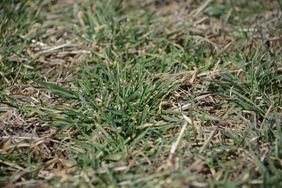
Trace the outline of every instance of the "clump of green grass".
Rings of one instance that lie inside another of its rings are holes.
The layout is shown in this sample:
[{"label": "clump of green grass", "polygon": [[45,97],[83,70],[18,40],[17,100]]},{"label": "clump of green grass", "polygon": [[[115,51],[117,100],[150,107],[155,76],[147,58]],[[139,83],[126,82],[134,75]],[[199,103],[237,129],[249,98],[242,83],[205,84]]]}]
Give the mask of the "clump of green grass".
[{"label": "clump of green grass", "polygon": [[[280,167],[276,160],[281,157],[281,143],[281,98],[282,94],[281,81],[281,58],[279,53],[272,54],[265,46],[258,44],[250,50],[246,50],[247,47],[242,47],[235,56],[229,55],[227,60],[225,56],[224,61],[229,62],[221,71],[222,80],[211,80],[211,90],[215,92],[215,95],[220,96],[220,100],[225,102],[218,105],[219,109],[230,108],[227,115],[222,116],[222,118],[228,117],[232,118],[228,115],[234,114],[236,118],[242,120],[246,127],[242,133],[242,135],[230,132],[225,133],[227,137],[231,137],[236,146],[235,150],[241,147],[245,148],[249,153],[253,159],[254,164],[256,165],[263,177],[262,181],[265,186],[275,186],[279,184],[281,174]],[[266,159],[261,150],[267,149],[262,146],[262,143],[267,144],[268,152]],[[250,145],[253,139],[257,139],[262,140]],[[256,174],[249,172],[254,179]]]},{"label": "clump of green grass", "polygon": [[[261,117],[265,117],[266,114],[272,107],[271,112],[274,109],[279,110],[281,103],[281,90],[282,92],[281,83],[281,70],[278,70],[281,68],[280,55],[277,53],[273,54],[269,53],[269,50],[263,46],[258,45],[248,52],[244,48],[238,50],[238,53],[235,57],[231,56],[226,60],[233,64],[223,70],[223,79],[215,82],[219,86],[217,92],[219,94],[225,97],[230,99],[230,102],[236,105],[241,107],[242,109],[251,111]],[[235,66],[235,73],[230,72],[231,66]]]},{"label": "clump of green grass", "polygon": [[1,36],[0,34],[1,46],[1,51],[0,51],[2,58],[7,57],[14,54],[20,57],[23,51],[27,44],[31,42],[31,38],[27,35],[31,33],[30,32],[31,26],[35,23],[37,14],[37,10],[32,10],[29,3],[24,3],[20,1],[15,1],[11,2],[5,1],[1,3],[1,15],[0,13],[1,21],[0,30]]},{"label": "clump of green grass", "polygon": [[[3,91],[6,86],[10,86],[20,82],[23,80],[29,80],[35,78],[35,75],[32,71],[33,67],[30,65],[32,61],[26,50],[31,43],[34,38],[38,36],[38,28],[34,27],[34,24],[40,21],[40,17],[38,15],[38,10],[35,9],[39,3],[35,1],[34,2],[10,1],[2,1],[0,9],[0,17],[1,21],[0,26],[0,71],[1,75],[0,80],[0,90]],[[2,91],[1,94],[5,94]]]}]

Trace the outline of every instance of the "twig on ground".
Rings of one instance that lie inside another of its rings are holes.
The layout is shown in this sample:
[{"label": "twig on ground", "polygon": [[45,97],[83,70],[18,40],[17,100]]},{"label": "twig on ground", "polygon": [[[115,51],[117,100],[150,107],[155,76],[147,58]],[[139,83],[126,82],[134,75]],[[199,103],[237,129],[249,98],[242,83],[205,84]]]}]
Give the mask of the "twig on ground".
[{"label": "twig on ground", "polygon": [[213,0],[208,0],[199,7],[195,10],[191,12],[192,13],[188,16],[194,18],[198,16],[198,14],[202,12],[212,1]]},{"label": "twig on ground", "polygon": [[48,49],[41,51],[35,54],[35,57],[37,57],[43,54],[47,54],[53,52],[62,48],[69,47],[78,46],[70,43],[65,43],[67,44],[63,44],[58,46],[52,47]]},{"label": "twig on ground", "polygon": [[12,163],[11,163],[7,161],[4,161],[0,159],[0,165],[2,163],[3,164],[11,167],[19,170],[23,170],[25,169],[20,166]]},{"label": "twig on ground", "polygon": [[206,149],[208,145],[211,141],[217,130],[217,128],[215,128],[210,134],[209,138],[208,138],[202,147],[200,148],[199,153],[201,153]]},{"label": "twig on ground", "polygon": [[188,124],[188,123],[191,124],[192,124],[192,120],[190,118],[183,114],[183,118],[185,121],[181,129],[176,141],[173,143],[170,151],[169,160],[173,160],[172,159],[176,151],[181,139],[183,136],[185,131]]}]

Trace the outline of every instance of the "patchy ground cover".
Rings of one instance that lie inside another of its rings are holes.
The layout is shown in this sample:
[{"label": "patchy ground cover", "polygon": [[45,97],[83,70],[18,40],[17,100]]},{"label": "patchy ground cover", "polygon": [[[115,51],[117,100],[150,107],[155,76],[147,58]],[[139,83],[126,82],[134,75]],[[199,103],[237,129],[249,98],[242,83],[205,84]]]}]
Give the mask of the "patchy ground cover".
[{"label": "patchy ground cover", "polygon": [[0,2],[0,183],[1,187],[180,187],[188,186],[193,187],[280,187],[282,180],[282,51],[282,4],[278,1],[240,1],[208,0],[204,1],[180,0],[132,0],[128,1],[110,0],[59,0],[27,1],[16,0]]}]

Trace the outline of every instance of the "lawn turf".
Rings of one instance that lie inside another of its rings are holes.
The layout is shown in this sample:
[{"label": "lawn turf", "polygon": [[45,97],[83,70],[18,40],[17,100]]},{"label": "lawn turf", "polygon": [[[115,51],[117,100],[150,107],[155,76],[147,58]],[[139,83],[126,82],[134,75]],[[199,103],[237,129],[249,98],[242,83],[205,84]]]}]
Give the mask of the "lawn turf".
[{"label": "lawn turf", "polygon": [[282,180],[282,132],[281,128],[282,114],[282,85],[281,30],[282,22],[281,3],[277,1],[190,1],[143,1],[93,0],[27,1],[16,0],[1,2],[0,11],[0,104],[0,185],[8,187],[149,187],[280,187]]}]

